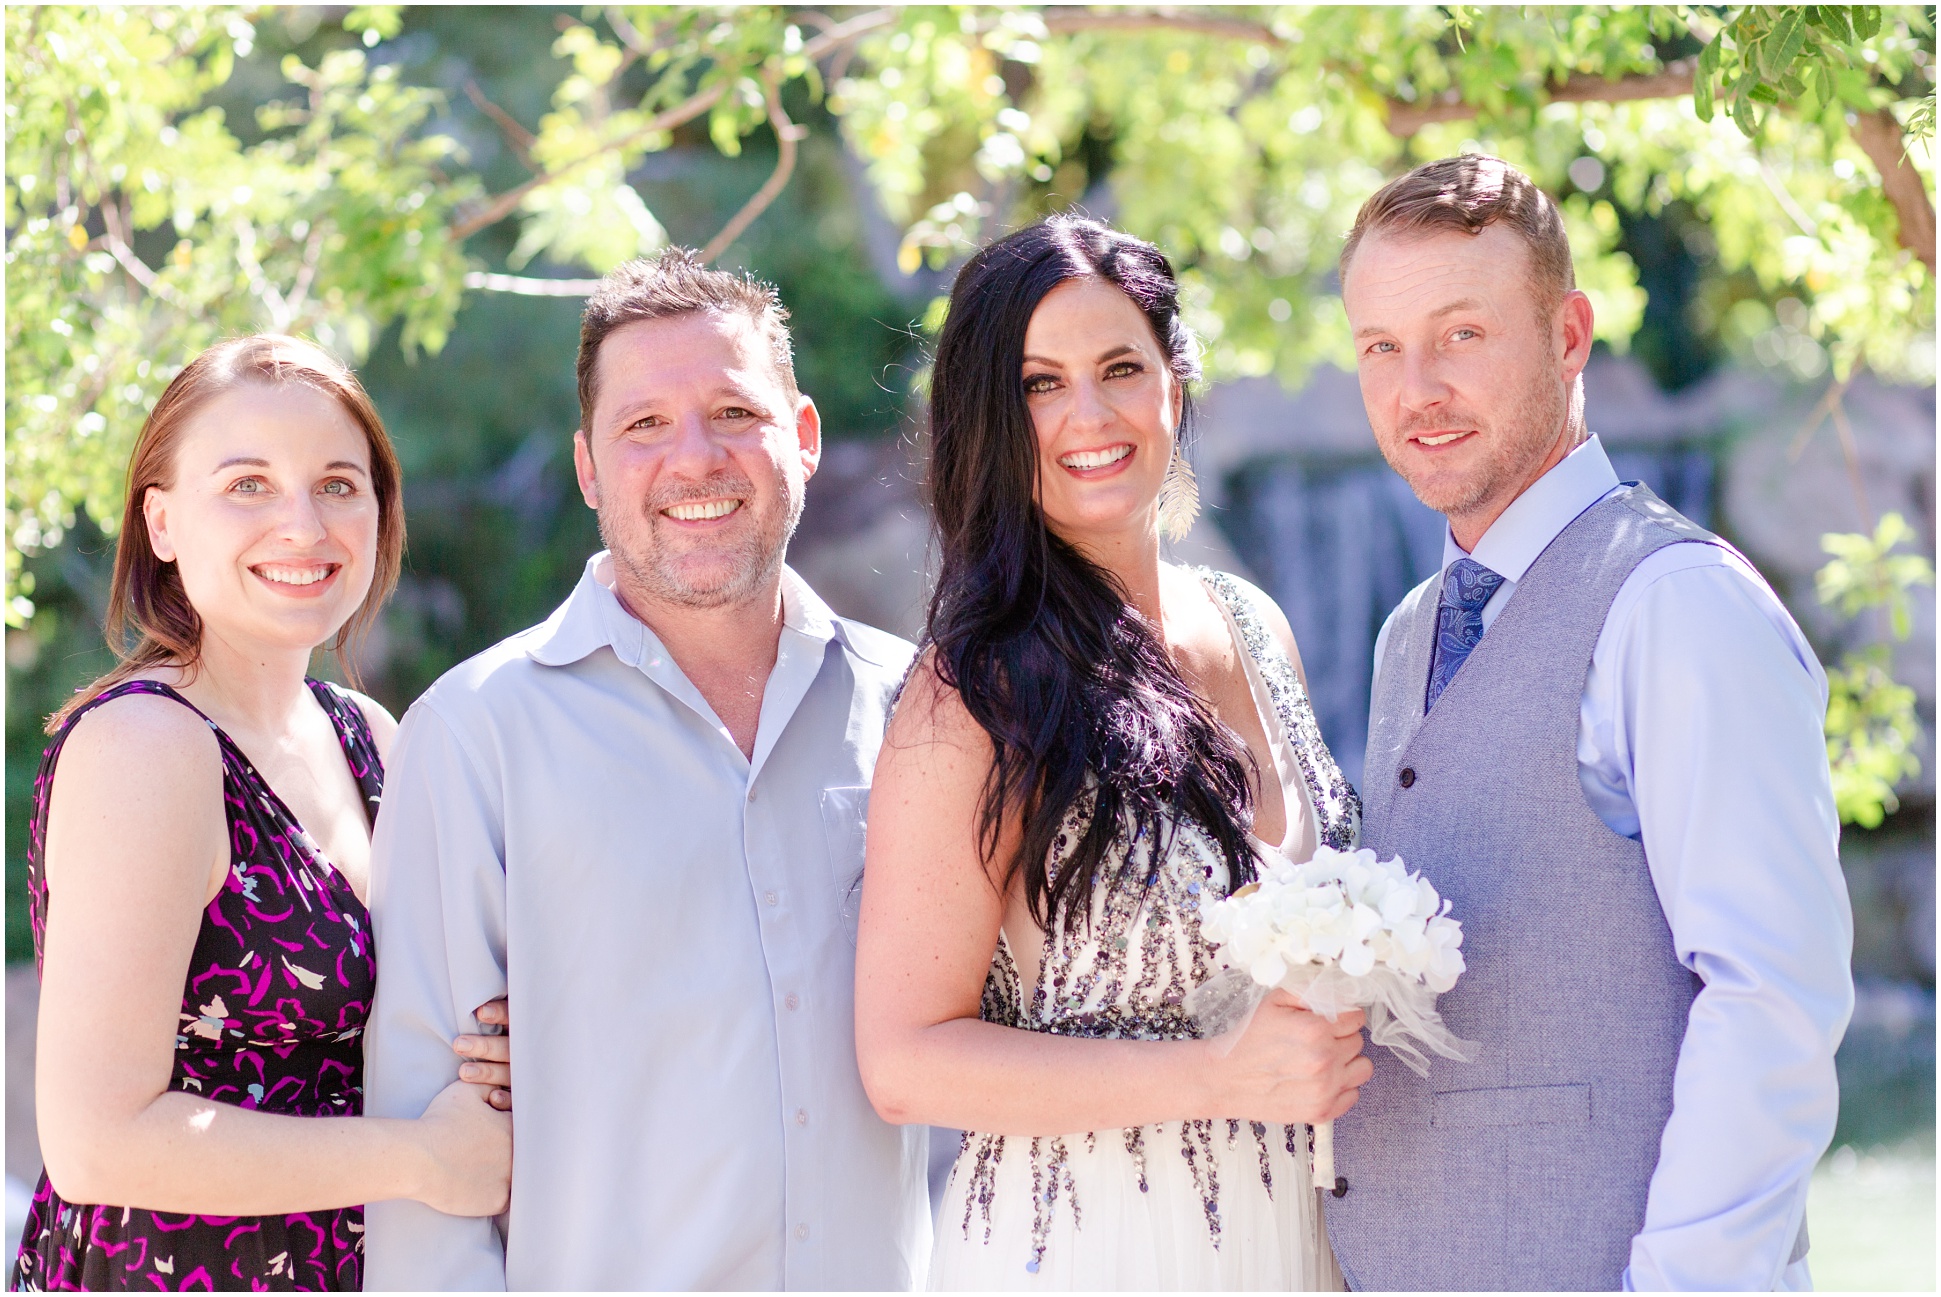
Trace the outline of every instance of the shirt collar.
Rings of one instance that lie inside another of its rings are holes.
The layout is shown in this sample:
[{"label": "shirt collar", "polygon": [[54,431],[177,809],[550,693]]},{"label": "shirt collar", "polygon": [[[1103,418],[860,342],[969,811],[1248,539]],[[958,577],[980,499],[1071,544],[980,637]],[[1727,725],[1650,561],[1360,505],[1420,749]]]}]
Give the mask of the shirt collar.
[{"label": "shirt collar", "polygon": [[1575,519],[1619,485],[1619,479],[1597,437],[1593,434],[1516,498],[1491,525],[1467,556],[1446,528],[1442,568],[1466,556],[1513,583],[1521,580],[1542,552]]},{"label": "shirt collar", "polygon": [[[611,648],[621,660],[638,668],[643,660],[664,658],[662,645],[652,630],[626,610],[610,587],[613,579],[610,551],[602,551],[589,557],[580,579],[566,601],[537,630],[527,654],[542,665],[565,666],[581,660],[603,647]],[[843,623],[797,573],[785,566],[781,585],[784,628],[823,645],[837,637],[850,649]]]}]

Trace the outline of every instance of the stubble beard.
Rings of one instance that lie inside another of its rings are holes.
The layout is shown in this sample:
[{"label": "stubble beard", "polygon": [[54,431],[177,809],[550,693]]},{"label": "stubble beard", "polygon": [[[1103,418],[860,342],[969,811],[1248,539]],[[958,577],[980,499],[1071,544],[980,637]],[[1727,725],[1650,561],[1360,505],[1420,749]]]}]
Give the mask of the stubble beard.
[{"label": "stubble beard", "polygon": [[1521,483],[1534,464],[1539,463],[1563,433],[1569,399],[1561,383],[1540,382],[1526,386],[1515,405],[1501,419],[1485,422],[1448,410],[1430,419],[1405,420],[1395,431],[1392,444],[1402,447],[1413,432],[1446,428],[1452,424],[1476,428],[1486,450],[1482,463],[1457,481],[1435,480],[1421,474],[1412,475],[1384,445],[1383,454],[1425,506],[1454,520],[1475,514]]},{"label": "stubble beard", "polygon": [[[779,504],[751,517],[740,536],[723,548],[705,552],[705,562],[693,563],[697,555],[670,542],[671,527],[660,512],[685,500],[737,496],[743,500],[742,510],[755,510],[753,483],[738,475],[722,475],[660,493],[643,505],[620,514],[603,506],[597,513],[600,535],[627,587],[654,603],[698,610],[735,606],[756,596],[772,583],[783,567],[788,543],[802,514],[804,495],[801,485],[778,472]],[[706,575],[690,571],[692,566],[710,569]]]}]

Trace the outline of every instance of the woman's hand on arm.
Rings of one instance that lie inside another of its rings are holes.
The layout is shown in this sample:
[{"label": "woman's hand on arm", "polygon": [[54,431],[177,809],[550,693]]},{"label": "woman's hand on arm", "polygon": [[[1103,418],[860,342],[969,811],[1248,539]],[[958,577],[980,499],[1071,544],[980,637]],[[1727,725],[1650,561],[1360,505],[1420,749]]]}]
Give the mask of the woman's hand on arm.
[{"label": "woman's hand on arm", "polygon": [[[295,1117],[257,1112],[171,1089],[177,1031],[197,1029],[182,1020],[182,996],[204,911],[226,874],[230,855],[219,749],[208,725],[174,701],[136,695],[111,701],[82,718],[67,739],[53,778],[44,862],[48,886],[37,1053],[37,1121],[50,1181],[67,1201],[217,1215],[264,1215],[349,1206],[390,1197],[415,1197],[449,1210],[498,1211],[509,1187],[510,1119],[486,1105],[486,1087],[461,1085],[439,1098],[427,1121]],[[233,1017],[238,989],[213,980],[202,989],[211,1020]]]},{"label": "woman's hand on arm", "polygon": [[857,1047],[865,1088],[886,1121],[921,1122],[1009,1134],[1059,1134],[1188,1118],[1229,1117],[1281,1122],[1315,1121],[1345,1113],[1370,1068],[1360,1055],[1359,1013],[1331,1024],[1282,998],[1269,1000],[1237,1036],[1216,1041],[1088,1040],[1020,1030],[978,1020],[982,992],[1006,909],[1000,878],[1017,838],[1010,824],[988,869],[977,850],[977,809],[991,757],[990,741],[925,662],[912,676],[878,759],[873,785],[857,964]]}]

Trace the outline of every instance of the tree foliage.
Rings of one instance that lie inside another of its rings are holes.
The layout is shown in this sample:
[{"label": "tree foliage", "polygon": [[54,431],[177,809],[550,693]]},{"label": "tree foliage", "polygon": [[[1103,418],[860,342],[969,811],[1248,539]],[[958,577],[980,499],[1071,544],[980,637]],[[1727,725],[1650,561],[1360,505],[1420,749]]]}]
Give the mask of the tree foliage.
[{"label": "tree foliage", "polygon": [[124,467],[132,438],[162,387],[195,352],[223,335],[262,329],[306,333],[360,360],[380,330],[399,319],[406,349],[440,347],[463,292],[464,253],[446,231],[454,210],[477,192],[477,182],[460,171],[452,139],[427,129],[441,98],[352,49],[333,52],[314,67],[285,63],[291,99],[263,108],[246,145],[207,98],[251,50],[255,29],[241,9],[43,8],[7,11],[7,314],[7,566],[11,622],[29,613],[28,591],[16,589],[20,553],[56,545],[80,506],[108,528],[117,523]]},{"label": "tree foliage", "polygon": [[1934,564],[1924,555],[1896,552],[1915,535],[1902,516],[1892,512],[1881,519],[1873,534],[1828,534],[1821,542],[1830,559],[1815,576],[1819,600],[1851,619],[1879,610],[1886,614],[1890,639],[1847,654],[1841,664],[1829,672],[1828,751],[1836,801],[1842,821],[1874,829],[1898,806],[1895,788],[1920,772],[1920,762],[1913,749],[1921,734],[1912,690],[1894,681],[1888,671],[1889,642],[1906,640],[1912,631],[1910,608],[1913,589],[1934,584]]},{"label": "tree foliage", "polygon": [[[724,155],[765,131],[778,142],[774,175],[706,249],[720,255],[788,181],[803,104],[824,103],[904,237],[905,266],[944,267],[1005,225],[1082,202],[1164,246],[1180,266],[1214,377],[1275,373],[1289,381],[1347,350],[1333,280],[1335,251],[1357,205],[1383,180],[1421,159],[1481,146],[1520,163],[1562,200],[1603,337],[1624,346],[1644,301],[1619,242],[1619,214],[1685,204],[1707,223],[1720,271],[1753,281],[1755,298],[1719,304],[1722,332],[1783,338],[1798,366],[1931,377],[1934,261],[1931,185],[1934,49],[1930,11],[1916,7],[1236,7],[912,6],[818,12],[751,6],[614,6],[564,20],[551,54],[560,71],[548,111],[530,126],[480,98],[530,174],[494,194],[464,155],[439,88],[409,83],[383,54],[402,28],[395,5],[352,9],[335,44],[280,65],[282,92],[247,121],[229,121],[214,100],[281,11],[261,7],[9,9],[7,28],[7,618],[16,625],[33,612],[19,557],[57,544],[79,508],[112,529],[127,450],[144,412],[182,362],[216,336],[261,327],[306,332],[358,360],[393,323],[407,352],[437,351],[467,290],[548,287],[502,273],[541,264],[601,271],[664,240],[663,225],[628,177],[684,130],[700,129]],[[475,236],[510,220],[519,231],[503,268],[487,267]]]}]

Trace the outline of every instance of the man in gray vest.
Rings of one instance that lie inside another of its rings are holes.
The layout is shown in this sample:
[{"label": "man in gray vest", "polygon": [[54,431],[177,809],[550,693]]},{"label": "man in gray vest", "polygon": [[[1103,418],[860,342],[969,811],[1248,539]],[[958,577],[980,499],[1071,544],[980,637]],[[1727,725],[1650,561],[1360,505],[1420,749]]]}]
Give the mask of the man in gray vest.
[{"label": "man in gray vest", "polygon": [[1585,420],[1581,379],[1594,326],[1555,204],[1514,168],[1483,155],[1434,161],[1387,185],[1362,208],[1342,255],[1342,284],[1368,417],[1385,458],[1448,523],[1443,568],[1393,611],[1378,641],[1364,788],[1364,844],[1424,871],[1463,922],[1468,973],[1440,1003],[1450,1029],[1479,1047],[1468,1065],[1436,1058],[1425,1081],[1379,1050],[1373,1077],[1337,1130],[1337,1181],[1326,1201],[1330,1238],[1350,1285],[1359,1289],[1797,1289],[1807,1287],[1805,1211],[1811,1170],[1831,1139],[1838,1103],[1833,1057],[1851,1010],[1851,925],[1822,730],[1826,678],[1793,620],[1746,559],[1637,484],[1621,484]]}]

